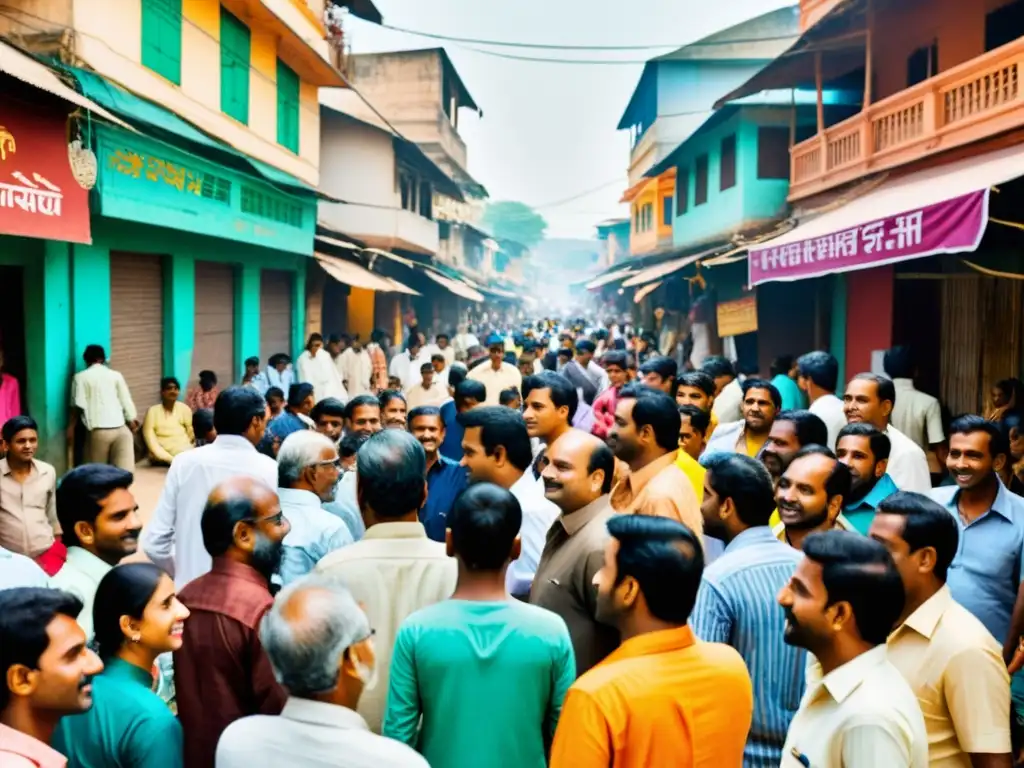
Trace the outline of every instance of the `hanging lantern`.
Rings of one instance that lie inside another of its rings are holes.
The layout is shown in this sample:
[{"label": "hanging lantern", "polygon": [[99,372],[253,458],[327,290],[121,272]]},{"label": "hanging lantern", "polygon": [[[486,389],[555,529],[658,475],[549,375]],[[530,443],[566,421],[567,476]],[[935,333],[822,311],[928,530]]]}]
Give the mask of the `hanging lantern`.
[{"label": "hanging lantern", "polygon": [[98,173],[98,164],[96,156],[89,145],[88,139],[83,137],[80,120],[81,112],[77,111],[68,118],[68,157],[73,176],[78,184],[85,190],[91,190],[96,184]]}]

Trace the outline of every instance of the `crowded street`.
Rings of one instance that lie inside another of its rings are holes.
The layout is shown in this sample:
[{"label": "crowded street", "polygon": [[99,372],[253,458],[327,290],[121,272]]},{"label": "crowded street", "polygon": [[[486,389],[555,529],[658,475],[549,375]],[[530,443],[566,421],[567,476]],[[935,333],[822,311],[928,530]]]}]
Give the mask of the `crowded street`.
[{"label": "crowded street", "polygon": [[655,0],[628,13],[606,0],[564,0],[545,11],[461,0],[12,0],[0,16],[0,768],[1011,768],[1024,765],[1024,228],[1024,0],[742,0],[713,9],[685,0]]}]

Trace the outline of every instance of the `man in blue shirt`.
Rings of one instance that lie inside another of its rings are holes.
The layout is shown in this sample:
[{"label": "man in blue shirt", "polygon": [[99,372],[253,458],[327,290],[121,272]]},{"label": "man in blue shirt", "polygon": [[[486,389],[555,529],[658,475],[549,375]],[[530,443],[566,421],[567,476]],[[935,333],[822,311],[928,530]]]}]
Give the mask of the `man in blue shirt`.
[{"label": "man in blue shirt", "polygon": [[705,533],[727,542],[724,553],[705,569],[690,621],[694,633],[704,641],[731,644],[745,660],[754,684],[754,714],[744,753],[744,768],[779,766],[787,732],[800,703],[804,688],[806,652],[784,641],[786,617],[775,602],[780,589],[789,582],[801,557],[800,552],[777,539],[768,523],[775,505],[772,479],[765,467],[755,459],[736,453],[720,453],[708,458],[702,506]]},{"label": "man in blue shirt", "polygon": [[880,503],[898,490],[896,484],[886,472],[891,443],[887,435],[872,425],[865,423],[848,424],[838,434],[836,446],[836,457],[849,468],[852,479],[851,490],[844,504],[843,513],[849,523],[862,535],[867,535]]},{"label": "man in blue shirt", "polygon": [[445,434],[439,450],[442,455],[456,462],[460,462],[463,456],[462,441],[465,429],[458,423],[458,415],[485,402],[487,394],[485,384],[468,379],[465,369],[458,367],[453,367],[449,374],[449,389],[452,394],[453,399],[440,406],[440,411],[445,427]]},{"label": "man in blue shirt", "polygon": [[427,464],[426,476],[428,491],[426,502],[420,511],[420,520],[426,530],[427,536],[434,541],[444,542],[449,515],[457,498],[467,486],[467,473],[458,463],[438,453],[445,436],[445,426],[437,406],[419,406],[408,415],[409,431],[423,447],[426,454]]},{"label": "man in blue shirt", "polygon": [[269,421],[263,438],[258,447],[261,452],[275,459],[282,442],[292,433],[303,430],[312,429],[315,425],[309,416],[315,404],[313,385],[305,383],[292,384],[288,391],[287,403],[284,411]]}]

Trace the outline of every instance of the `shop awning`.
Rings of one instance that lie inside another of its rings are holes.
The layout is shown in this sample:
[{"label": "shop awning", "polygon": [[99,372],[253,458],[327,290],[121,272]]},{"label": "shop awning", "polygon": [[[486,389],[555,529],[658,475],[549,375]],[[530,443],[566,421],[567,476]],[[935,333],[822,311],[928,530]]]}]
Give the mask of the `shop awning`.
[{"label": "shop awning", "polygon": [[661,263],[643,270],[623,282],[623,287],[631,287],[643,285],[650,282],[664,278],[705,257],[718,253],[723,248],[721,246]]},{"label": "shop awning", "polygon": [[599,276],[587,282],[585,286],[588,290],[592,290],[622,279],[634,274],[635,270],[631,267],[613,271]]},{"label": "shop awning", "polygon": [[430,270],[425,270],[424,273],[430,279],[449,290],[452,293],[463,298],[476,302],[482,302],[486,299],[482,294],[462,281],[452,279]]},{"label": "shop awning", "polygon": [[340,258],[319,253],[313,254],[318,262],[328,274],[336,280],[344,284],[359,288],[384,292],[396,292],[419,296],[421,294],[396,280],[376,274],[355,263],[344,260]]},{"label": "shop awning", "polygon": [[648,284],[636,291],[634,298],[634,303],[639,304],[651,293],[661,286],[663,282],[662,280],[658,280],[658,281]]},{"label": "shop awning", "polygon": [[974,251],[979,246],[988,221],[990,187],[1024,176],[1024,146],[1018,146],[910,174],[887,181],[842,206],[802,223],[781,237],[749,248],[749,285],[772,281],[791,281],[816,277],[824,274],[852,271],[939,254]]},{"label": "shop awning", "polygon": [[0,42],[0,71],[26,83],[88,110],[108,121],[128,130],[135,131],[132,127],[92,100],[80,94],[63,82],[54,71],[32,57],[5,42]]}]

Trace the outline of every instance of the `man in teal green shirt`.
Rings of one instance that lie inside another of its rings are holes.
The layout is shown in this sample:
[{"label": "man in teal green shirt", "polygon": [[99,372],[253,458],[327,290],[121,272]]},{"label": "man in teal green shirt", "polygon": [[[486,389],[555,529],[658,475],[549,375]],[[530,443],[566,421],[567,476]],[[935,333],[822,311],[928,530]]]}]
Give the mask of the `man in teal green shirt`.
[{"label": "man in teal green shirt", "polygon": [[778,390],[782,398],[782,410],[801,410],[807,408],[806,398],[795,379],[798,368],[792,355],[784,355],[774,359],[770,370],[772,375],[771,382]]},{"label": "man in teal green shirt", "polygon": [[847,465],[852,477],[851,490],[844,502],[843,515],[857,532],[866,536],[880,504],[899,489],[886,471],[891,449],[890,438],[872,425],[864,423],[847,424],[838,434],[836,446],[836,456],[840,462]]},{"label": "man in teal green shirt", "polygon": [[389,691],[382,734],[417,748],[433,768],[471,768],[498,763],[523,768],[543,768],[565,695],[575,678],[575,660],[568,630],[562,618],[544,609],[510,598],[505,588],[505,573],[520,549],[518,534],[523,519],[519,502],[507,490],[483,482],[470,487],[458,499],[451,514],[445,540],[449,554],[458,562],[458,583],[451,599],[425,608],[409,616],[398,631],[391,663]]}]

